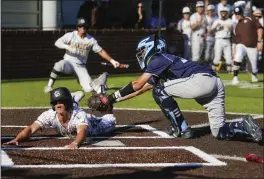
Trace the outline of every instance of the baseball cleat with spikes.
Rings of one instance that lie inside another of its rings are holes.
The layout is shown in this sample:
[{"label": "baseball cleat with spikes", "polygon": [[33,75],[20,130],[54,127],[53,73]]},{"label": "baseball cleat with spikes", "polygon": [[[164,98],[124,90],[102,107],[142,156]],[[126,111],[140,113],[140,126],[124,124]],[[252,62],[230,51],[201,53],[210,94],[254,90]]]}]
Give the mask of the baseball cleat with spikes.
[{"label": "baseball cleat with spikes", "polygon": [[179,129],[175,131],[175,129],[171,126],[173,125],[169,125],[167,129],[166,128],[165,132],[170,135],[176,137],[174,138],[178,138],[189,139],[193,137],[193,135],[191,129],[188,127],[185,131],[179,132]]},{"label": "baseball cleat with spikes", "polygon": [[99,77],[95,79],[91,82],[91,86],[95,92],[100,93],[101,87],[101,86],[105,86],[107,81],[108,74],[109,73],[105,72],[104,73],[99,76]]},{"label": "baseball cleat with spikes", "polygon": [[245,130],[252,138],[255,142],[260,142],[262,139],[262,130],[261,128],[256,122],[253,118],[252,116],[248,115],[243,117],[243,126]]}]

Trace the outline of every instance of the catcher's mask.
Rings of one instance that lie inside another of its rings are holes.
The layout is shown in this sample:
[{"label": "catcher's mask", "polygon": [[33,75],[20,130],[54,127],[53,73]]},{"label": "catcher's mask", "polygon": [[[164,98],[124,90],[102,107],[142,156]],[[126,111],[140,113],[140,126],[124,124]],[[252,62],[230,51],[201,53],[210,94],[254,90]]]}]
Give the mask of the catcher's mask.
[{"label": "catcher's mask", "polygon": [[141,69],[145,69],[148,64],[150,60],[155,54],[164,52],[166,48],[166,43],[164,39],[157,39],[156,35],[155,34],[146,37],[139,41],[137,48],[137,50],[136,57],[139,63]]},{"label": "catcher's mask", "polygon": [[63,87],[58,87],[60,88],[57,88],[51,91],[50,96],[50,103],[53,110],[55,111],[55,105],[59,102],[65,105],[66,106],[66,110],[72,109],[73,107],[73,100],[70,92],[67,88]]}]

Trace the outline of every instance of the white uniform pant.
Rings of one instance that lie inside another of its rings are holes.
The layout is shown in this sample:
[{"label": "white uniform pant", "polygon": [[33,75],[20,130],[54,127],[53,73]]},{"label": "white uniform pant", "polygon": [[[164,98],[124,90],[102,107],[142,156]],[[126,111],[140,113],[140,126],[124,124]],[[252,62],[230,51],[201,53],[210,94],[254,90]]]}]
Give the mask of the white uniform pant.
[{"label": "white uniform pant", "polygon": [[192,60],[195,61],[201,60],[202,56],[202,54],[204,46],[204,38],[199,34],[193,33],[195,34],[192,34],[191,44],[192,52]]},{"label": "white uniform pant", "polygon": [[79,82],[82,87],[82,89],[86,92],[90,92],[93,90],[90,84],[92,80],[88,72],[85,64],[78,64],[70,61],[66,59],[64,59],[57,62],[55,63],[54,68],[57,71],[66,74],[76,74],[78,78]]},{"label": "white uniform pant", "polygon": [[230,65],[231,64],[232,56],[232,45],[230,41],[230,39],[216,39],[214,48],[215,54],[213,55],[215,55],[213,63],[216,65],[219,63],[222,57],[222,55],[224,55],[226,62],[226,64]]},{"label": "white uniform pant", "polygon": [[213,60],[214,56],[213,48],[214,46],[214,42],[215,44],[214,38],[209,39],[211,40],[206,40],[206,44],[205,55],[205,61],[206,61],[208,62]]},{"label": "white uniform pant", "polygon": [[248,58],[251,66],[251,72],[253,73],[257,73],[258,71],[258,65],[257,67],[258,60],[257,56],[258,56],[257,48],[251,48],[244,46],[246,45],[241,44],[237,44],[235,47],[235,52],[234,61],[239,62],[241,63],[244,57],[247,55]]},{"label": "white uniform pant", "polygon": [[116,117],[112,114],[107,114],[101,117],[97,117],[89,114],[87,114],[88,116],[88,136],[94,135],[98,135],[111,132],[115,129],[116,125]]},{"label": "white uniform pant", "polygon": [[165,89],[168,95],[180,98],[190,99],[194,99],[201,105],[205,108],[208,113],[208,117],[212,134],[215,138],[218,134],[219,128],[223,126],[225,122],[226,118],[225,113],[225,93],[224,86],[220,78],[215,77],[211,75],[205,74],[199,73],[201,74],[195,74],[187,78],[179,79],[172,80],[164,83]]},{"label": "white uniform pant", "polygon": [[191,42],[189,37],[185,34],[183,34],[184,42],[184,58],[188,60],[191,60]]}]

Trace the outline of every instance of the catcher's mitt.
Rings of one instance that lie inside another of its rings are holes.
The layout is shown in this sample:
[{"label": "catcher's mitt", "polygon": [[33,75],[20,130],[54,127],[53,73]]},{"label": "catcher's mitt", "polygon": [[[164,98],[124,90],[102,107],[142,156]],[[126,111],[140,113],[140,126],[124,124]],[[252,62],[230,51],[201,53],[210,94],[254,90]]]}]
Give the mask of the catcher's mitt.
[{"label": "catcher's mitt", "polygon": [[107,96],[105,94],[99,93],[101,94],[93,94],[88,100],[88,107],[92,109],[92,111],[98,111],[108,113],[112,113],[113,106],[108,100]]}]

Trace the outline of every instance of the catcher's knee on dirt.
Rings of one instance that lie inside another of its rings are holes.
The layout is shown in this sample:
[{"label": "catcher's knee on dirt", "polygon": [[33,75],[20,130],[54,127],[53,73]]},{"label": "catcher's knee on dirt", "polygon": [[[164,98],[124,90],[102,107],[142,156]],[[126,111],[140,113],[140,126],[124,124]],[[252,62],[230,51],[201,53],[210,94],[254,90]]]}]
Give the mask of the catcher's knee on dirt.
[{"label": "catcher's knee on dirt", "polygon": [[165,115],[168,118],[175,129],[179,128],[179,132],[182,131],[184,131],[188,127],[186,122],[180,110],[176,101],[170,96],[166,93],[163,86],[155,86],[152,91],[153,97],[157,104],[158,104],[162,111]]}]

